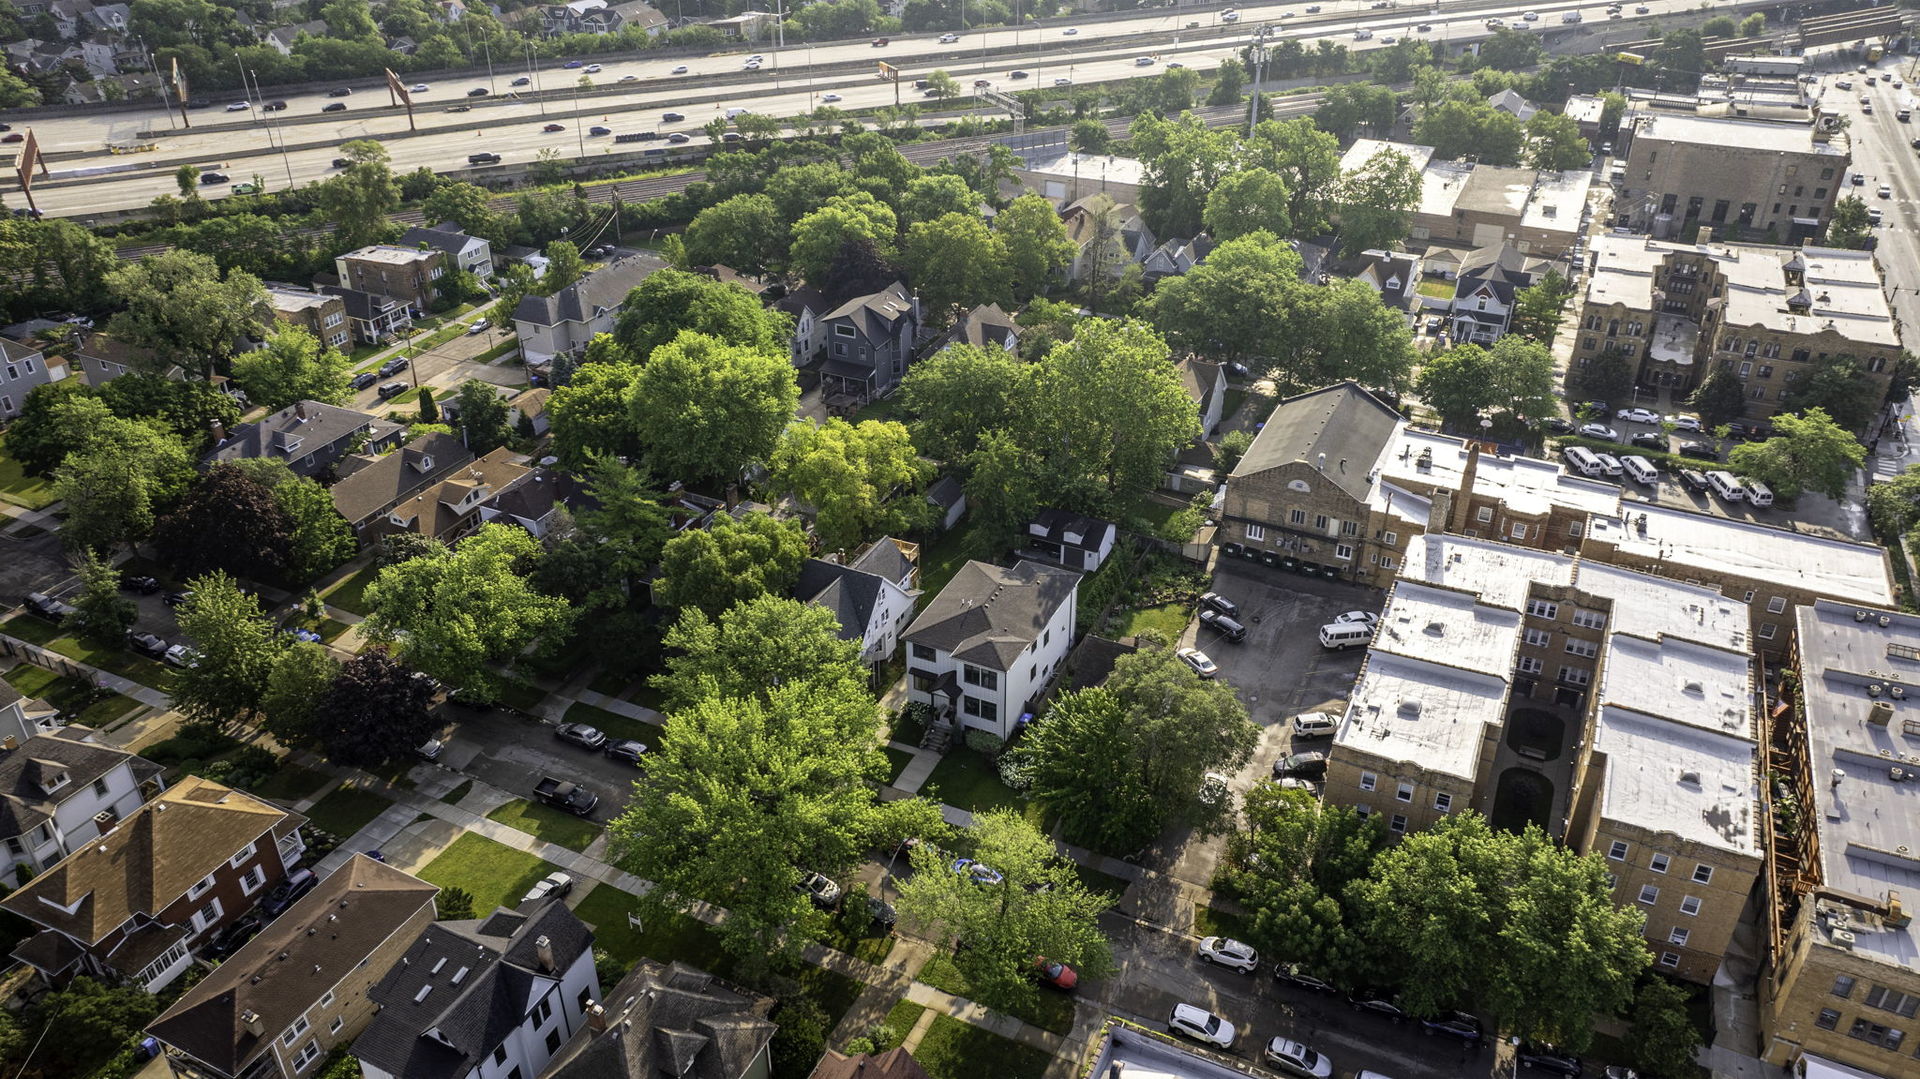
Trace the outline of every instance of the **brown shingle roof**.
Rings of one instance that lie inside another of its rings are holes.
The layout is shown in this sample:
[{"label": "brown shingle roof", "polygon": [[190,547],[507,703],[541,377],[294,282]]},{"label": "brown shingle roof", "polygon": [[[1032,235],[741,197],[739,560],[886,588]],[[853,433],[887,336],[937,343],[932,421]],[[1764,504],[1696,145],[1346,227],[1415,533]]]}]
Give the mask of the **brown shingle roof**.
[{"label": "brown shingle roof", "polygon": [[329,489],[336,509],[349,523],[357,526],[403,498],[447,477],[456,469],[474,460],[473,454],[453,435],[432,433],[416,440],[400,450],[363,461]]},{"label": "brown shingle roof", "polygon": [[829,1049],[817,1064],[809,1079],[930,1079],[929,1075],[905,1049],[897,1047],[879,1054],[859,1054],[851,1056]]},{"label": "brown shingle roof", "polygon": [[431,537],[443,535],[468,516],[477,515],[483,499],[472,504],[463,512],[453,508],[465,496],[481,486],[491,495],[496,495],[533,474],[532,470],[511,461],[512,452],[504,446],[462,467],[447,479],[402,502],[394,508],[393,514],[410,520],[409,528],[401,529],[387,522],[386,531],[411,531]]}]

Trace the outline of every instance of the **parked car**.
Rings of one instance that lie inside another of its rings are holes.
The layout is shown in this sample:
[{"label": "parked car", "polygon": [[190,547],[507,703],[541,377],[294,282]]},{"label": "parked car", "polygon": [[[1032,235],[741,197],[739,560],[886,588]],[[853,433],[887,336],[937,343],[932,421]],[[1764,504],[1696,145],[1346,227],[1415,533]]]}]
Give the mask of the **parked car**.
[{"label": "parked car", "polygon": [[563,723],[557,727],[555,733],[557,738],[587,749],[600,749],[608,740],[606,735],[598,729],[583,723]]},{"label": "parked car", "polygon": [[379,378],[372,372],[363,372],[354,376],[350,381],[350,386],[354,391],[362,390],[373,385]]},{"label": "parked car", "polygon": [[219,932],[203,950],[202,955],[212,959],[224,959],[236,952],[258,933],[264,924],[260,916],[250,913],[235,921]]},{"label": "parked car", "polygon": [[438,760],[445,748],[445,743],[439,738],[430,738],[415,749],[415,755],[429,762]]},{"label": "parked car", "polygon": [[1479,1019],[1470,1013],[1456,1010],[1450,1010],[1421,1020],[1423,1033],[1430,1036],[1443,1035],[1457,1039],[1474,1048],[1479,1048],[1485,1040],[1484,1029]]},{"label": "parked car", "polygon": [[410,366],[410,362],[405,356],[396,356],[383,363],[378,370],[379,376],[383,377],[392,375],[404,370]]},{"label": "parked car", "polygon": [[1699,432],[1704,430],[1698,417],[1686,414],[1671,414],[1666,417],[1666,422],[1678,431],[1689,432]]},{"label": "parked car", "polygon": [[1358,624],[1373,627],[1380,620],[1377,613],[1355,610],[1342,613],[1333,620],[1336,624]]},{"label": "parked car", "polygon": [[1325,738],[1331,738],[1339,726],[1342,717],[1335,713],[1326,711],[1312,711],[1294,715],[1291,721],[1294,740]]},{"label": "parked car", "polygon": [[1237,1038],[1237,1032],[1233,1024],[1219,1016],[1193,1005],[1182,1003],[1173,1006],[1168,1021],[1168,1031],[1220,1049],[1230,1049]]},{"label": "parked car", "polygon": [[1004,883],[1004,875],[984,864],[968,858],[961,858],[954,861],[949,868],[956,874],[962,876],[975,884],[991,886]]},{"label": "parked car", "polygon": [[1247,634],[1246,628],[1236,620],[1216,610],[1204,609],[1199,612],[1198,618],[1203,625],[1216,631],[1229,642],[1238,643],[1244,641]]},{"label": "parked car", "polygon": [[156,660],[163,660],[172,645],[155,634],[144,632],[130,632],[127,637],[128,647],[137,653]]},{"label": "parked car", "polygon": [[1203,939],[1198,946],[1198,957],[1204,962],[1224,967],[1242,973],[1250,974],[1257,970],[1259,963],[1258,953],[1252,946],[1240,941],[1218,936],[1210,936]]},{"label": "parked car", "polygon": [[1578,434],[1586,437],[1609,441],[1617,442],[1621,440],[1619,432],[1613,428],[1600,423],[1588,423],[1578,427]]},{"label": "parked car", "polygon": [[813,871],[803,871],[803,877],[793,885],[794,890],[806,895],[814,905],[820,909],[830,911],[837,907],[843,893],[839,884],[823,874]]},{"label": "parked car", "polygon": [[523,904],[543,899],[564,897],[572,891],[574,880],[568,873],[557,871],[548,875],[534,885],[519,901]]},{"label": "parked car", "polygon": [[1709,461],[1717,461],[1721,458],[1717,447],[1705,442],[1687,442],[1681,444],[1676,451],[1680,456]]},{"label": "parked car", "polygon": [[1575,426],[1568,420],[1558,417],[1551,417],[1541,422],[1540,427],[1551,434],[1570,434],[1575,430]]},{"label": "parked car", "polygon": [[638,765],[648,751],[648,746],[640,741],[631,739],[609,740],[602,751],[611,758],[627,761]]},{"label": "parked car", "polygon": [[1264,1055],[1266,1061],[1285,1073],[1305,1079],[1329,1079],[1333,1071],[1331,1060],[1300,1042],[1280,1037],[1273,1037],[1266,1045]]},{"label": "parked car", "polygon": [[162,657],[162,661],[168,665],[181,669],[188,669],[197,665],[199,658],[198,652],[189,645],[179,644],[171,646]]},{"label": "parked car", "polygon": [[133,576],[123,578],[120,585],[122,590],[135,592],[142,595],[151,595],[156,593],[160,590],[161,584],[156,578],[149,576]]},{"label": "parked car", "polygon": [[542,802],[583,818],[590,818],[598,805],[599,799],[597,795],[575,783],[544,775],[539,777],[533,790],[535,798]]},{"label": "parked car", "polygon": [[1211,679],[1218,676],[1218,667],[1204,652],[1194,648],[1182,648],[1175,653],[1181,661],[1185,663],[1202,679]]},{"label": "parked car", "polygon": [[1404,1021],[1408,1018],[1408,1013],[1398,1005],[1391,994],[1382,990],[1362,988],[1350,992],[1347,997],[1349,1005],[1358,1010],[1374,1012],[1387,1018],[1396,1023]]},{"label": "parked car", "polygon": [[1536,1069],[1567,1077],[1580,1077],[1583,1073],[1583,1065],[1578,1057],[1551,1044],[1523,1041],[1516,1051],[1516,1060],[1520,1068]]},{"label": "parked car", "polygon": [[1328,754],[1322,751],[1304,751],[1290,754],[1277,760],[1273,766],[1273,775],[1277,778],[1287,776],[1298,776],[1312,778],[1324,777],[1327,767]]},{"label": "parked car", "polygon": [[1696,469],[1684,469],[1677,474],[1685,486],[1694,491],[1705,492],[1708,488],[1709,482],[1704,472]]},{"label": "parked car", "polygon": [[380,385],[377,390],[377,396],[382,400],[389,400],[399,396],[404,393],[410,388],[408,383],[403,381],[392,381]]},{"label": "parked car", "polygon": [[1066,964],[1040,956],[1035,958],[1031,968],[1035,977],[1048,986],[1063,991],[1072,991],[1077,985],[1077,972]]},{"label": "parked car", "polygon": [[1199,602],[1203,608],[1211,608],[1230,617],[1237,618],[1240,613],[1236,604],[1215,592],[1210,591],[1201,596]]},{"label": "parked car", "polygon": [[309,869],[296,869],[277,884],[260,904],[260,912],[269,918],[277,917],[318,884],[318,877]]},{"label": "parked car", "polygon": [[1320,783],[1299,777],[1289,776],[1276,779],[1272,781],[1275,786],[1282,790],[1297,790],[1305,793],[1309,798],[1318,799],[1324,786]]},{"label": "parked car", "polygon": [[1335,992],[1335,988],[1328,982],[1302,970],[1297,964],[1287,963],[1275,963],[1273,970],[1275,980],[1309,991],[1328,994]]},{"label": "parked car", "polygon": [[892,905],[877,897],[869,895],[866,900],[866,907],[873,923],[885,932],[892,932],[898,921],[897,911]]},{"label": "parked car", "polygon": [[1668,451],[1668,436],[1659,432],[1644,432],[1633,435],[1629,440],[1630,444],[1637,447],[1663,452]]},{"label": "parked car", "polygon": [[29,593],[25,600],[26,607],[33,613],[58,624],[76,612],[74,607],[62,601],[41,593]]},{"label": "parked car", "polygon": [[1621,421],[1628,422],[1650,424],[1658,424],[1661,420],[1660,414],[1648,409],[1635,407],[1622,409],[1617,412],[1615,418]]}]

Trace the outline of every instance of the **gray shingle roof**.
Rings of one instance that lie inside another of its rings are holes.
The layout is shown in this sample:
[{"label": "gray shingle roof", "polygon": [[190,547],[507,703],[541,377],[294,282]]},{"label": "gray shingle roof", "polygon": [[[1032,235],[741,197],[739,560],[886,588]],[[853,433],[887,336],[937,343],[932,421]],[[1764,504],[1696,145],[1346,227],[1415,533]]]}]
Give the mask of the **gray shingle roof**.
[{"label": "gray shingle roof", "polygon": [[876,576],[848,566],[809,558],[802,566],[794,591],[796,599],[823,607],[834,614],[839,624],[839,638],[843,640],[862,640],[881,592],[881,580]]},{"label": "gray shingle roof", "polygon": [[453,222],[444,222],[434,227],[412,227],[403,232],[399,242],[402,246],[417,247],[423,244],[452,256],[458,256],[478,239],[468,234]]},{"label": "gray shingle roof", "polygon": [[1397,412],[1350,380],[1287,398],[1278,405],[1231,475],[1238,478],[1299,461],[1318,468],[1320,454],[1326,455],[1325,475],[1353,499],[1365,499],[1369,488],[1369,473],[1392,437],[1400,418]]},{"label": "gray shingle roof", "polygon": [[[0,839],[24,834],[49,819],[59,804],[135,757],[115,747],[39,734],[0,756]],[[42,783],[52,774],[65,773],[67,781],[55,795],[47,794]]]},{"label": "gray shingle roof", "polygon": [[927,490],[926,497],[937,506],[945,510],[957,505],[965,496],[963,486],[955,476],[947,475],[934,482]]},{"label": "gray shingle roof", "polygon": [[1074,594],[1079,574],[1025,560],[1010,569],[969,560],[912,623],[904,639],[950,652],[960,659],[994,666],[1001,671],[1039,636],[1056,611]]},{"label": "gray shingle roof", "polygon": [[[1115,525],[1106,521],[1055,509],[1043,509],[1036,513],[1032,523],[1044,529],[1045,538],[1063,545],[1088,550],[1099,550],[1115,532]],[[1077,540],[1068,537],[1077,536]]]},{"label": "gray shingle roof", "polygon": [[448,477],[456,469],[474,460],[473,455],[455,436],[433,433],[416,440],[402,449],[364,461],[329,488],[336,510],[351,524],[358,525],[405,497]]},{"label": "gray shingle roof", "polygon": [[[368,414],[315,401],[302,401],[270,415],[257,422],[239,426],[206,457],[207,464],[246,458],[274,457],[281,459],[294,459],[331,444],[363,428],[368,428],[376,440],[398,429],[394,424]],[[298,449],[289,450],[297,439]]]},{"label": "gray shingle roof", "polygon": [[567,322],[588,322],[600,312],[618,310],[631,290],[654,272],[667,268],[665,261],[646,255],[637,255],[623,258],[589,274],[551,296],[524,296],[511,316],[516,320],[538,325],[551,326]]},{"label": "gray shingle roof", "polygon": [[728,986],[702,971],[677,963],[667,966],[645,959],[605,997],[605,1030],[582,1032],[560,1050],[544,1074],[545,1079],[739,1079],[769,1044],[777,1026],[766,1018],[775,1002]]},{"label": "gray shingle roof", "polygon": [[825,316],[826,321],[849,320],[858,332],[870,340],[884,340],[893,336],[895,326],[904,318],[912,318],[912,296],[904,284],[897,281],[891,285],[877,292],[849,299]]}]

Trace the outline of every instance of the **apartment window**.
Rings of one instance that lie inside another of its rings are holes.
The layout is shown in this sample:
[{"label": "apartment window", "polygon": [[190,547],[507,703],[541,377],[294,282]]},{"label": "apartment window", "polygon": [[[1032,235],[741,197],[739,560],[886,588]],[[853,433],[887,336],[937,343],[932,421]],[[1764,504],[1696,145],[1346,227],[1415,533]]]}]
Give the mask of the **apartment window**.
[{"label": "apartment window", "polygon": [[1396,799],[1402,802],[1412,802],[1415,788],[1412,784],[1402,782],[1397,784]]},{"label": "apartment window", "polygon": [[1574,625],[1585,628],[1599,629],[1604,627],[1606,620],[1606,616],[1599,612],[1576,608],[1571,616],[1571,620]]},{"label": "apartment window", "polygon": [[329,1035],[337,1035],[344,1024],[343,1018],[337,1016],[329,1023]]},{"label": "apartment window", "polygon": [[1663,967],[1671,969],[1679,967],[1680,957],[1677,953],[1669,952],[1663,952],[1658,963]]},{"label": "apartment window", "polygon": [[1335,556],[1337,560],[1346,561],[1352,560],[1354,553],[1354,549],[1351,545],[1345,544],[1338,544],[1335,548]]},{"label": "apartment window", "polygon": [[296,1055],[292,1061],[295,1072],[302,1071],[320,1055],[320,1049],[316,1039],[307,1043]]},{"label": "apartment window", "polygon": [[1483,523],[1490,523],[1493,518],[1493,509],[1490,507],[1480,507],[1476,512],[1476,521]]},{"label": "apartment window", "polygon": [[1567,642],[1564,650],[1568,653],[1579,656],[1591,658],[1597,654],[1597,642],[1574,638],[1570,638]]},{"label": "apartment window", "polygon": [[241,877],[240,882],[244,894],[251,895],[264,885],[265,875],[264,866],[256,865]]},{"label": "apartment window", "polygon": [[1250,541],[1264,541],[1264,527],[1256,524],[1247,524],[1245,527],[1245,538]]},{"label": "apartment window", "polygon": [[1774,369],[1772,365],[1767,364],[1763,364],[1758,368],[1757,377],[1761,379],[1771,379]]},{"label": "apartment window", "polygon": [[1664,854],[1656,853],[1651,856],[1649,866],[1652,871],[1663,874],[1667,872],[1670,864],[1670,857]]},{"label": "apartment window", "polygon": [[97,797],[106,797],[109,793],[109,786],[105,778],[97,778],[93,783],[93,790]]},{"label": "apartment window", "polygon": [[1837,976],[1831,989],[1831,994],[1842,999],[1848,999],[1856,984],[1856,979],[1846,975]]},{"label": "apartment window", "polygon": [[1359,531],[1359,527],[1358,523],[1350,521],[1342,521],[1340,531],[1343,536],[1356,536]]},{"label": "apartment window", "polygon": [[962,679],[966,684],[990,691],[998,691],[998,677],[997,672],[967,664],[963,666]]},{"label": "apartment window", "polygon": [[1397,545],[1398,538],[1395,532],[1389,531],[1384,533],[1382,539],[1384,544],[1391,547]]},{"label": "apartment window", "polygon": [[331,1005],[335,999],[335,995],[333,991],[329,990],[319,999],[318,1006],[321,1008],[325,1008]]},{"label": "apartment window", "polygon": [[228,860],[231,867],[237,868],[253,856],[257,849],[257,843],[250,842],[247,846],[238,851]]},{"label": "apartment window", "polygon": [[1768,613],[1777,614],[1784,612],[1786,605],[1786,599],[1783,597],[1776,596],[1770,598],[1767,605],[1767,609]]},{"label": "apartment window", "polygon": [[1375,773],[1362,771],[1359,784],[1361,790],[1370,792],[1375,790],[1377,786],[1377,776]]},{"label": "apartment window", "polygon": [[544,1025],[552,1015],[551,996],[541,1000],[532,1012],[532,1022],[535,1027]]},{"label": "apartment window", "polygon": [[1534,647],[1545,647],[1551,644],[1551,632],[1529,628],[1524,631],[1525,644]]},{"label": "apartment window", "polygon": [[990,701],[984,701],[971,696],[963,696],[963,712],[967,715],[989,721],[997,721],[997,703]]},{"label": "apartment window", "polygon": [[1543,662],[1536,657],[1528,656],[1521,656],[1518,662],[1518,667],[1522,674],[1537,675],[1543,671]]},{"label": "apartment window", "polygon": [[1669,938],[1670,943],[1681,946],[1686,946],[1690,937],[1690,929],[1676,927],[1671,930]]},{"label": "apartment window", "polygon": [[1898,1029],[1882,1026],[1863,1018],[1854,1020],[1849,1036],[1889,1050],[1897,1050],[1903,1042],[1904,1032]]},{"label": "apartment window", "polygon": [[1561,666],[1559,673],[1560,681],[1569,685],[1582,686],[1589,684],[1592,673],[1584,669],[1565,666]]},{"label": "apartment window", "polygon": [[936,660],[937,654],[935,649],[923,644],[915,643],[910,646],[912,657],[916,659],[931,662]]},{"label": "apartment window", "polygon": [[1391,831],[1397,834],[1402,834],[1406,831],[1407,825],[1407,817],[1402,814],[1395,814],[1390,817],[1389,827]]},{"label": "apartment window", "polygon": [[1761,639],[1770,640],[1774,638],[1776,633],[1776,624],[1768,623],[1762,625],[1759,635]]},{"label": "apartment window", "polygon": [[499,1064],[505,1061],[507,1054],[506,1046],[503,1042],[501,1045],[497,1046],[492,1058],[495,1064]]},{"label": "apartment window", "polygon": [[1577,539],[1583,537],[1583,525],[1579,522],[1573,522],[1569,524],[1567,529],[1569,537]]},{"label": "apartment window", "polygon": [[214,883],[214,874],[208,874],[188,890],[188,899],[196,899],[212,887]]},{"label": "apartment window", "polygon": [[1691,876],[1692,882],[1704,885],[1710,884],[1714,871],[1712,866],[1705,864],[1697,864]]},{"label": "apartment window", "polygon": [[1330,531],[1330,519],[1327,515],[1319,514],[1315,516],[1314,525],[1315,530],[1325,532]]},{"label": "apartment window", "polygon": [[1557,604],[1540,600],[1534,600],[1529,603],[1528,612],[1531,615],[1551,620],[1557,618]]},{"label": "apartment window", "polygon": [[1434,809],[1441,812],[1450,812],[1452,798],[1450,794],[1446,793],[1436,793],[1433,804]]},{"label": "apartment window", "polygon": [[1394,568],[1395,560],[1393,557],[1386,557],[1382,556],[1379,563],[1382,568],[1390,570]]},{"label": "apartment window", "polygon": [[1864,999],[1866,1006],[1892,1012],[1903,1017],[1913,1017],[1920,1006],[1920,997],[1903,993],[1884,986],[1876,985],[1869,990]]},{"label": "apartment window", "polygon": [[1657,903],[1660,890],[1656,885],[1642,885],[1638,897],[1638,901],[1643,904],[1652,905]]},{"label": "apartment window", "polygon": [[1523,523],[1515,523],[1510,526],[1510,538],[1521,540],[1525,540],[1527,533],[1527,526]]},{"label": "apartment window", "polygon": [[293,1024],[282,1036],[283,1045],[290,1046],[301,1036],[310,1029],[307,1018],[303,1015],[296,1018]]},{"label": "apartment window", "polygon": [[1610,860],[1623,860],[1627,858],[1630,847],[1625,841],[1614,840],[1611,844],[1607,855]]},{"label": "apartment window", "polygon": [[545,1041],[547,1052],[550,1056],[559,1049],[561,1042],[561,1030],[557,1025],[553,1030],[549,1031],[546,1037]]},{"label": "apartment window", "polygon": [[1827,1008],[1822,1008],[1816,1021],[1816,1025],[1819,1029],[1830,1030],[1836,1029],[1840,1016],[1838,1011]]},{"label": "apartment window", "polygon": [[1689,916],[1697,916],[1703,903],[1697,896],[1685,896],[1680,906],[1680,913]]},{"label": "apartment window", "polygon": [[1305,521],[1305,510],[1296,508],[1290,511],[1289,516],[1289,524],[1297,526],[1304,525]]}]

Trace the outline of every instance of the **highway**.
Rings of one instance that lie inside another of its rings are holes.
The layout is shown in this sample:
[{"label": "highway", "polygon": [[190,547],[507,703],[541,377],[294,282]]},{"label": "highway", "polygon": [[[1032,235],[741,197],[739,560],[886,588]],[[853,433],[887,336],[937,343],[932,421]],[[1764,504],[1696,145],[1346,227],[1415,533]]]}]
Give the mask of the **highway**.
[{"label": "highway", "polygon": [[[606,60],[596,74],[550,62],[530,73],[496,63],[492,84],[444,83],[415,95],[416,133],[382,89],[362,89],[342,100],[316,93],[286,98],[287,109],[271,114],[190,110],[191,131],[160,109],[51,117],[32,123],[41,147],[53,155],[51,179],[35,184],[35,202],[45,214],[75,216],[144,206],[158,195],[178,193],[174,172],[182,161],[227,176],[227,182],[203,189],[208,198],[227,194],[229,184],[260,181],[274,190],[331,176],[341,141],[376,138],[389,150],[396,173],[424,166],[444,171],[465,168],[467,155],[485,151],[522,164],[549,148],[570,159],[614,152],[612,134],[651,130],[704,142],[700,126],[732,107],[791,119],[826,104],[853,111],[894,103],[896,88],[875,78],[867,64],[883,59],[902,68],[906,79],[945,69],[967,88],[982,78],[1001,91],[1100,82],[1157,73],[1174,61],[1207,71],[1248,44],[1264,22],[1275,27],[1269,37],[1294,37],[1309,47],[1326,38],[1356,49],[1378,48],[1403,35],[1456,43],[1487,36],[1486,19],[1497,16],[1517,24],[1524,10],[1537,12],[1536,29],[1559,28],[1562,12],[1580,11],[1588,25],[1606,23],[1603,3],[1569,0],[1523,5],[1477,4],[1441,15],[1426,7],[1374,8],[1363,0],[1324,0],[1322,5],[1290,3],[1243,7],[1237,24],[1220,23],[1220,12],[1162,12],[1134,18],[974,31],[944,45],[933,35],[894,38],[884,49],[861,43],[764,49],[764,68],[745,73],[746,49],[701,58]],[[106,146],[134,143],[148,130],[159,130],[157,152],[134,156],[108,154]],[[1699,9],[1687,0],[1647,0],[1648,17]],[[513,79],[525,76],[546,92],[536,98],[503,99]],[[908,82],[899,87],[900,100],[926,103]],[[322,105],[342,102],[345,112],[321,114]],[[595,83],[591,90],[574,87],[583,74]],[[466,91],[484,88],[488,98],[469,98]],[[1361,28],[1373,32],[1370,41],[1355,40]]]},{"label": "highway", "polygon": [[[1890,84],[1895,76],[1904,81],[1911,72],[1912,60],[1890,57],[1871,68],[1880,78],[1877,86],[1866,87],[1864,78],[1849,67],[1844,74],[1823,74],[1821,81],[1821,103],[1849,120],[1853,172],[1861,173],[1864,183],[1849,188],[1871,208],[1880,208],[1885,219],[1875,230],[1878,260],[1883,270],[1896,317],[1903,327],[1920,327],[1920,155],[1909,144],[1920,135],[1919,124],[1897,120],[1897,102],[1917,96],[1912,84],[1897,88]],[[1873,113],[1864,112],[1859,102],[1864,96],[1873,102]],[[1890,185],[1890,196],[1883,199],[1877,194],[1880,183]],[[1835,84],[1843,78],[1853,83],[1851,90],[1842,90]]]}]

